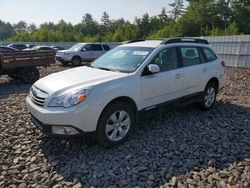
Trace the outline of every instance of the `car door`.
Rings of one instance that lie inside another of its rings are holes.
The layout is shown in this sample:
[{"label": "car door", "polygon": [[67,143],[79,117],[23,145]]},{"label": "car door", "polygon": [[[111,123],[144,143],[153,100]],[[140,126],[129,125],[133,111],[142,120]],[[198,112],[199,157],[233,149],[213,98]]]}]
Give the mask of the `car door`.
[{"label": "car door", "polygon": [[93,45],[91,44],[87,44],[84,46],[83,47],[80,52],[82,60],[86,62],[92,61],[94,56]]},{"label": "car door", "polygon": [[153,106],[162,103],[166,102],[182,97],[183,83],[183,70],[179,68],[179,64],[177,52],[177,48],[171,47],[172,48],[167,48],[161,51],[154,59],[151,63],[156,64],[160,67],[160,72],[155,74],[147,74],[147,66],[145,69],[143,74],[141,78],[142,86],[142,106],[145,108]]},{"label": "car door", "polygon": [[93,55],[93,59],[96,59],[100,57],[104,52],[103,48],[101,44],[93,44],[93,52],[94,50]]},{"label": "car door", "polygon": [[184,89],[183,91],[186,96],[188,95],[195,94],[199,92],[203,91],[206,84],[205,82],[206,82],[208,75],[208,66],[205,62],[200,50],[199,47],[191,46],[183,46],[179,48],[181,56],[182,62],[184,82]]}]

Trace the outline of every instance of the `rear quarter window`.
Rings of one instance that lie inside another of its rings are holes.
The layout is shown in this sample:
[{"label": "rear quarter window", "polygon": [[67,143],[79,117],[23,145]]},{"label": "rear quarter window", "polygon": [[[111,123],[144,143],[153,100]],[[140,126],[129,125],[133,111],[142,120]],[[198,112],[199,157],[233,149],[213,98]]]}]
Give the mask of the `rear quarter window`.
[{"label": "rear quarter window", "polygon": [[107,45],[103,45],[103,47],[105,51],[109,51],[110,49],[111,48]]},{"label": "rear quarter window", "polygon": [[211,49],[207,48],[203,48],[202,50],[203,50],[205,56],[206,62],[210,62],[216,60],[217,58],[217,57]]},{"label": "rear quarter window", "polygon": [[188,47],[184,46],[186,47],[180,47],[181,57],[182,55],[182,61],[183,67],[194,66],[192,65],[197,65],[201,64],[201,59],[199,51],[197,47]]}]

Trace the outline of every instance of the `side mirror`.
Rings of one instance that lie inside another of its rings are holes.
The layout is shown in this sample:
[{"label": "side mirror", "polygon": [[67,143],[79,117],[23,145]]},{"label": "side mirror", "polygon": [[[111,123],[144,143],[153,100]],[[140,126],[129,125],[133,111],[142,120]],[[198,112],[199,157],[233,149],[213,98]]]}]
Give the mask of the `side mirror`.
[{"label": "side mirror", "polygon": [[160,72],[160,67],[158,65],[154,64],[150,64],[149,66],[148,64],[148,71],[152,73],[153,74]]},{"label": "side mirror", "polygon": [[86,48],[82,48],[81,52],[82,51],[87,51],[87,49]]}]

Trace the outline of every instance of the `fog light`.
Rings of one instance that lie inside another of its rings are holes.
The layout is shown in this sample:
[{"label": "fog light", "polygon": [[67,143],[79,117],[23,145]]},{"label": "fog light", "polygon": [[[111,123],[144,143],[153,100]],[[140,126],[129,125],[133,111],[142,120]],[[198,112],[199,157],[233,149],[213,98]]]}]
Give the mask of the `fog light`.
[{"label": "fog light", "polygon": [[79,133],[77,130],[72,127],[58,126],[52,126],[52,131],[54,134],[65,135],[75,135]]}]

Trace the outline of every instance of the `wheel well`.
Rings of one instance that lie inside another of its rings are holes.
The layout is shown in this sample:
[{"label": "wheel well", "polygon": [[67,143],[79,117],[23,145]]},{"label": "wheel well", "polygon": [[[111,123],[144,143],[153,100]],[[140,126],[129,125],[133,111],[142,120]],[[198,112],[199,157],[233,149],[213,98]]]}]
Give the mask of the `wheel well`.
[{"label": "wheel well", "polygon": [[79,58],[81,61],[81,57],[77,55],[74,56],[70,59],[73,60],[75,58]]},{"label": "wheel well", "polygon": [[[123,97],[119,97],[112,100],[106,105],[102,111],[102,113],[100,114],[104,114],[103,113],[108,106],[114,103],[121,102],[122,102],[129,105],[130,106],[131,106],[134,112],[136,119],[137,122],[138,118],[138,111],[137,106],[133,99],[132,99],[129,97],[121,96]],[[100,115],[99,120],[101,116],[101,115]]]},{"label": "wheel well", "polygon": [[219,80],[216,78],[215,77],[211,78],[208,82],[207,85],[211,83],[214,83],[216,86],[216,92],[218,92],[219,84]]},{"label": "wheel well", "polygon": [[132,99],[129,97],[128,97],[122,96],[124,97],[119,97],[114,99],[107,104],[105,108],[111,104],[113,103],[122,102],[126,104],[127,104],[132,107],[135,113],[137,112],[137,106],[133,99]]}]

